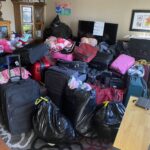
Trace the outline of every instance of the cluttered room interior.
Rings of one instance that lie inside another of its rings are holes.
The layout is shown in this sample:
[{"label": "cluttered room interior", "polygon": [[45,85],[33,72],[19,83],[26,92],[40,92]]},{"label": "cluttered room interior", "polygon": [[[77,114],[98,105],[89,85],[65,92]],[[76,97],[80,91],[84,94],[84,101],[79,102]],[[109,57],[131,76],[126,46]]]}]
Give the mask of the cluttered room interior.
[{"label": "cluttered room interior", "polygon": [[51,0],[0,0],[0,150],[150,150],[150,49],[150,2],[147,0],[125,0],[127,1],[113,0]]}]

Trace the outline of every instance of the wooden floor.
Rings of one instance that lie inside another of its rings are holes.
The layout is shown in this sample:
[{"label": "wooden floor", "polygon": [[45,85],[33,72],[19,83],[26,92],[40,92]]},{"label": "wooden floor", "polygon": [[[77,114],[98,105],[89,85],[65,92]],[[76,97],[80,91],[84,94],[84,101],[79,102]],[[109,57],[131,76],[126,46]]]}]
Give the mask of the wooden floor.
[{"label": "wooden floor", "polygon": [[0,137],[0,150],[10,150],[7,146]]}]

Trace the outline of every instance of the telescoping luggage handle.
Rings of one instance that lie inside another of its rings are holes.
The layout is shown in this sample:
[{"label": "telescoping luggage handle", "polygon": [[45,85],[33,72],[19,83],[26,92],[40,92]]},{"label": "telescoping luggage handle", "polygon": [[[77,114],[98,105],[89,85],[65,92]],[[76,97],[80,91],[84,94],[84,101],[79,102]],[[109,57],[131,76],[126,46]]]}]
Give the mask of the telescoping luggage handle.
[{"label": "telescoping luggage handle", "polygon": [[[22,79],[21,66],[20,55],[9,55],[5,58],[7,59],[8,70],[9,74],[10,82],[14,82],[18,81]],[[17,58],[17,59],[19,63],[18,65],[17,62],[15,62],[16,66],[19,66],[19,70],[20,74],[19,76],[11,76],[11,67],[10,66],[12,57],[13,58]]]}]

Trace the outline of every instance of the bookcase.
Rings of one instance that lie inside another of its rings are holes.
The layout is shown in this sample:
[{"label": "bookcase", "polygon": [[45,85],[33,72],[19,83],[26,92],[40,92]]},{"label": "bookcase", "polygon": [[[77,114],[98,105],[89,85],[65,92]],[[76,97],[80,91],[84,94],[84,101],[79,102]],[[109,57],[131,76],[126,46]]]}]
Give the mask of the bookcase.
[{"label": "bookcase", "polygon": [[45,5],[46,5],[44,0],[35,0],[37,1],[29,0],[12,0],[14,8],[15,22],[15,24],[16,32],[21,34],[26,33],[27,33],[31,34],[34,39],[41,38],[42,38],[43,33],[44,21],[44,13]]}]

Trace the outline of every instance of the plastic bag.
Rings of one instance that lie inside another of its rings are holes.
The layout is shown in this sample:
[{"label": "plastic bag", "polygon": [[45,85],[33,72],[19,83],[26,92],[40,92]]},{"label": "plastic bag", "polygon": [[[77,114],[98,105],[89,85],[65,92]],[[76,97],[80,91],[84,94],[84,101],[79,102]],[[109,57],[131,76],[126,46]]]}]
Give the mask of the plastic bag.
[{"label": "plastic bag", "polygon": [[77,89],[72,90],[68,88],[67,87],[66,92],[65,99],[63,103],[63,109],[64,113],[70,120],[76,130],[79,134],[83,136],[90,137],[92,136],[94,131],[93,130],[93,118],[96,107],[96,94],[94,90],[87,91],[79,88]]},{"label": "plastic bag", "polygon": [[50,27],[46,28],[44,31],[43,35],[44,39],[48,38],[50,36],[60,37],[63,38],[68,39],[72,37],[72,31],[68,25],[60,21],[58,14],[54,19],[50,25]]},{"label": "plastic bag", "polygon": [[37,108],[37,110],[33,118],[33,126],[36,134],[41,138],[48,142],[55,143],[71,142],[75,137],[75,133],[70,123],[60,112],[60,111],[56,105],[47,97],[43,98],[44,97],[40,98],[36,100]]},{"label": "plastic bag", "polygon": [[125,108],[123,104],[119,102],[108,102],[106,103],[97,111],[95,116],[94,117],[95,127],[97,130],[98,135],[102,138],[105,138],[110,140],[114,140],[114,139],[116,135],[121,122],[125,111]]}]

